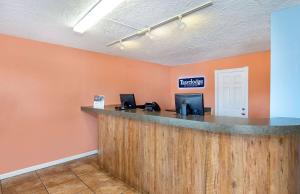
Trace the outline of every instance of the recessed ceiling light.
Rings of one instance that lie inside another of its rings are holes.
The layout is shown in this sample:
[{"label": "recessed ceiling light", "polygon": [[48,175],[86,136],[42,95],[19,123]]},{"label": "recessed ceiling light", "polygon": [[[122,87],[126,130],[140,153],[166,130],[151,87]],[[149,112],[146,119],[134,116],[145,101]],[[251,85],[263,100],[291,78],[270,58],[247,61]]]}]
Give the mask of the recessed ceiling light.
[{"label": "recessed ceiling light", "polygon": [[100,0],[74,27],[73,29],[74,31],[79,33],[83,33],[88,29],[94,25],[102,18],[109,13],[121,3],[125,0]]}]

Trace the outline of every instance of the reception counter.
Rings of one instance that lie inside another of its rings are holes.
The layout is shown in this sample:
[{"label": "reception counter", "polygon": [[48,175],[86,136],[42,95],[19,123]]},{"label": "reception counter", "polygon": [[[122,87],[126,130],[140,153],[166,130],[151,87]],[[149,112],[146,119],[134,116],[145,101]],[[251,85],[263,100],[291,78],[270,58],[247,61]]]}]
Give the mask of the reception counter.
[{"label": "reception counter", "polygon": [[300,154],[300,119],[285,118],[263,119],[247,119],[210,116],[180,116],[172,112],[147,112],[140,110],[116,111],[113,106],[108,106],[103,110],[90,107],[82,107],[82,111],[98,113],[99,143],[99,163],[102,168],[114,176],[137,188],[139,191],[152,194],[200,194],[204,193],[209,194],[216,193],[225,194],[229,193],[294,194],[300,193],[300,170],[299,166]]}]

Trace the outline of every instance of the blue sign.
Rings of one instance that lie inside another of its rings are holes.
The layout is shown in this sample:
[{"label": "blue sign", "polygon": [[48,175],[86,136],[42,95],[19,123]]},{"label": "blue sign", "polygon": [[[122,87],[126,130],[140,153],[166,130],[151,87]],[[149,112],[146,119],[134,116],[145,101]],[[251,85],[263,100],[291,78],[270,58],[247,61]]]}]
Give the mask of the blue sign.
[{"label": "blue sign", "polygon": [[200,77],[193,77],[179,78],[178,81],[178,88],[204,88],[205,86],[205,78],[202,76],[198,76]]}]

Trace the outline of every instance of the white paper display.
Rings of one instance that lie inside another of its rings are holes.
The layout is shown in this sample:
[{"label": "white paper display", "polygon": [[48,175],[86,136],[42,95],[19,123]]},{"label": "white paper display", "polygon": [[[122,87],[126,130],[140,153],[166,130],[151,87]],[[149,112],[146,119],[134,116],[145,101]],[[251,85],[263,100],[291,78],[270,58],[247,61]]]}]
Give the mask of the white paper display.
[{"label": "white paper display", "polygon": [[94,97],[94,102],[93,107],[99,109],[104,109],[104,96],[102,95],[98,95]]}]

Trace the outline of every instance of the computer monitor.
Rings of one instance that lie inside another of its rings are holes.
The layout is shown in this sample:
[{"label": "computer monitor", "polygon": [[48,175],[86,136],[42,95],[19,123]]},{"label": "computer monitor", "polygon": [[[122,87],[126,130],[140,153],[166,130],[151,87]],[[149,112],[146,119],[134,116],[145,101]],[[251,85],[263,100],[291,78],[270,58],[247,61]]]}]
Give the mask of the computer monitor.
[{"label": "computer monitor", "polygon": [[187,114],[196,115],[204,115],[204,97],[202,93],[185,93],[180,94],[175,94],[175,101],[176,109],[176,113],[181,113],[181,110],[182,104],[187,104]]},{"label": "computer monitor", "polygon": [[121,104],[122,107],[128,109],[136,109],[136,105],[135,98],[134,94],[120,94],[120,98]]}]

